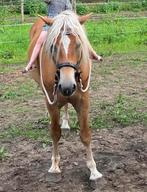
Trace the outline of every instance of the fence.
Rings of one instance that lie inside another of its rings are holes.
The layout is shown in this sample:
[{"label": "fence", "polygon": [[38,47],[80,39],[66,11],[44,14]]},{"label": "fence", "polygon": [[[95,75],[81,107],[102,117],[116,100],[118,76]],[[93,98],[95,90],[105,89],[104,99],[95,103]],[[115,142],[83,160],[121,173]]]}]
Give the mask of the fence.
[{"label": "fence", "polygon": [[[72,2],[73,8],[77,7],[77,8],[78,14],[84,14],[87,12],[101,13],[101,12],[105,13],[113,11],[117,11],[118,12],[121,10],[128,10],[135,9],[133,10],[142,9],[146,9],[147,11],[147,0],[143,0],[137,1],[138,0],[132,1],[127,1],[121,0],[123,1],[112,0],[98,1],[98,3],[92,3],[94,1],[90,1],[91,3],[77,3],[77,6],[76,5],[76,0],[71,0]],[[8,20],[8,17],[12,12],[15,17],[14,18],[16,21],[16,15],[17,17],[19,12],[20,14],[21,12],[21,16],[18,21],[18,17],[17,18],[17,22],[23,22],[21,23],[23,23],[26,18],[24,14],[25,13],[32,15],[37,15],[38,11],[39,13],[43,12],[45,15],[46,11],[46,6],[44,2],[43,4],[43,0],[39,1],[41,0],[10,0],[8,1],[4,0],[0,0],[0,10],[1,8],[0,15],[0,24],[2,21],[2,16],[6,16]]]},{"label": "fence", "polygon": [[[92,19],[98,21],[98,26],[97,24],[94,28],[92,25],[92,30],[88,29],[88,38],[89,36],[91,43],[92,41],[92,45],[96,47],[99,41],[107,42],[111,46],[111,42],[116,41],[116,42],[125,39],[125,37],[132,34],[134,39],[136,34],[140,37],[138,41],[143,41],[145,47],[147,43],[147,38],[145,38],[145,34],[147,37],[147,31],[146,27],[147,23],[147,19],[146,15],[142,16],[136,14],[138,13],[132,14],[134,15],[125,16],[125,14],[120,16],[120,12],[116,12],[114,17],[114,13],[93,15]],[[28,43],[29,39],[28,36],[28,32],[31,26],[35,19],[35,17],[30,17],[29,15],[25,15],[24,17],[20,16],[20,11],[23,15],[24,11],[21,12],[23,8],[22,1],[17,1],[5,2],[0,1],[0,8],[6,8],[8,9],[4,9],[4,11],[1,9],[0,14],[0,55],[2,51],[4,55],[5,58],[5,53],[3,52],[9,52],[9,49],[12,45],[11,51],[15,51],[14,50],[18,44],[19,49],[24,48],[24,50],[27,50]],[[130,25],[129,23],[133,23],[133,21],[136,22],[140,21],[139,22],[140,24],[136,27],[137,28],[133,27],[129,30],[124,29],[126,28],[120,23],[128,23],[128,25]],[[111,30],[108,29],[109,24],[113,24],[109,27],[113,29]],[[105,30],[103,29],[103,25],[107,29]],[[4,51],[1,47],[6,47]],[[126,40],[126,45],[123,46],[127,47],[127,43],[128,43]],[[104,25],[100,24],[104,21]],[[113,49],[115,47],[110,47]],[[99,46],[98,51],[100,48]],[[118,14],[118,16],[115,15]],[[24,21],[23,23],[21,22]],[[143,38],[142,36],[143,33]],[[7,58],[7,53],[6,56]]]}]

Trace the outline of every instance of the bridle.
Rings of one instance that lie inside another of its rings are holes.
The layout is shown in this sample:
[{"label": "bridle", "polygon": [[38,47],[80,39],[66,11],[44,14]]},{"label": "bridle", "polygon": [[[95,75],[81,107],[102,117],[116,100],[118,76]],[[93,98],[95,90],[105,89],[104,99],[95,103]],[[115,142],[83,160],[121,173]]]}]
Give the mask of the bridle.
[{"label": "bridle", "polygon": [[57,64],[56,65],[57,70],[59,70],[64,67],[70,67],[76,70],[77,71],[79,67],[80,62],[79,60],[79,63],[75,64],[68,62]]},{"label": "bridle", "polygon": [[52,105],[56,103],[57,99],[57,93],[56,95],[57,91],[58,84],[60,77],[60,69],[64,68],[65,67],[69,67],[74,69],[75,71],[75,77],[76,81],[79,85],[80,86],[80,90],[84,93],[85,92],[89,89],[90,80],[91,72],[91,66],[90,64],[90,69],[87,85],[85,89],[83,89],[83,86],[81,76],[80,66],[82,58],[82,53],[79,60],[76,64],[70,62],[60,63],[54,62],[56,67],[55,81],[54,85],[54,89],[53,94],[54,98],[52,102],[45,87],[43,82],[42,65],[42,55],[43,49],[45,42],[44,43],[41,49],[40,56],[40,70],[41,84],[44,92],[47,98],[49,104]]}]

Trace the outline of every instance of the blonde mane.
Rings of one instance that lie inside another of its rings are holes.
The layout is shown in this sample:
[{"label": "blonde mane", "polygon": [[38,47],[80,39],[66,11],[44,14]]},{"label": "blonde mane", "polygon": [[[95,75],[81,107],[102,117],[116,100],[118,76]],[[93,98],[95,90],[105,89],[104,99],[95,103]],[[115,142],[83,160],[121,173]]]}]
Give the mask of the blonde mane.
[{"label": "blonde mane", "polygon": [[81,43],[82,47],[82,52],[85,54],[82,54],[84,58],[83,58],[84,60],[89,58],[89,50],[90,44],[86,35],[85,31],[82,26],[79,22],[78,17],[74,12],[67,10],[69,11],[64,11],[60,14],[55,17],[54,16],[54,21],[52,25],[49,29],[48,31],[47,40],[45,46],[46,50],[50,55],[51,53],[51,47],[55,48],[54,47],[54,46],[56,43],[57,37],[58,39],[59,33],[61,36],[61,41],[64,34],[68,31],[74,35],[74,36],[78,37]]}]

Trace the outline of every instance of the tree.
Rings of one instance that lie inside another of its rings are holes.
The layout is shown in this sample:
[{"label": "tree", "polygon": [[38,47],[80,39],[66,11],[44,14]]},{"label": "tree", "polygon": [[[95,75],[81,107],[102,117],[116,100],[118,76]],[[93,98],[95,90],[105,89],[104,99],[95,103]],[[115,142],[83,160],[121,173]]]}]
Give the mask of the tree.
[{"label": "tree", "polygon": [[72,6],[74,11],[76,12],[76,0],[72,0]]}]

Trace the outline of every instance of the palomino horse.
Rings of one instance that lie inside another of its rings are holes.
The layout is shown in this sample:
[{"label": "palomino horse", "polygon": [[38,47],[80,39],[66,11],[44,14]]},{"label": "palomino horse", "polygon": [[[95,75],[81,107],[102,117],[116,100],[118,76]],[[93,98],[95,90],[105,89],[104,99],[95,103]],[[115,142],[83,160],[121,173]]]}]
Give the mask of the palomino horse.
[{"label": "palomino horse", "polygon": [[[88,121],[89,99],[89,91],[88,91],[90,79],[91,67],[91,61],[89,55],[90,44],[83,29],[82,25],[91,15],[79,16],[79,17],[74,13],[70,11],[64,11],[53,19],[48,17],[42,17],[42,20],[40,19],[34,24],[31,30],[31,42],[30,46],[29,55],[31,55],[32,50],[36,40],[40,32],[41,28],[43,24],[43,20],[50,26],[47,37],[46,41],[42,47],[41,52],[39,56],[40,59],[36,61],[37,68],[31,71],[32,78],[39,83],[42,88],[46,98],[46,103],[51,119],[51,136],[53,141],[52,162],[49,172],[54,173],[59,173],[60,171],[59,164],[60,160],[60,156],[58,150],[58,143],[60,139],[61,135],[61,127],[65,127],[60,125],[60,109],[68,103],[72,104],[77,113],[80,126],[80,134],[81,140],[84,145],[86,149],[87,159],[87,166],[90,170],[91,174],[90,176],[90,180],[94,180],[103,176],[101,173],[97,171],[96,164],[94,160],[90,144],[91,140],[91,132],[89,128]],[[65,117],[64,122],[67,125],[66,119]]]}]

